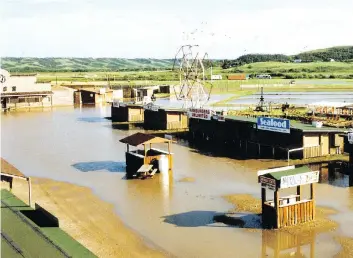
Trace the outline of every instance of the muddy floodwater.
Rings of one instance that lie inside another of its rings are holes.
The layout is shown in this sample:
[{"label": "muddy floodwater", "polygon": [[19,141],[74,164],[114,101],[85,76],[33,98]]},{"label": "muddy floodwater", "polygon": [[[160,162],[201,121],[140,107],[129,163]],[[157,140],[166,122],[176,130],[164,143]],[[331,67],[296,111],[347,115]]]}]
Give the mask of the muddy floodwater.
[{"label": "muddy floodwater", "polygon": [[[103,117],[110,117],[110,106],[102,107],[57,108],[27,112],[13,112],[1,115],[1,156],[11,163],[26,175],[46,178],[73,183],[91,188],[98,197],[113,204],[116,212],[128,226],[142,236],[152,248],[160,248],[177,257],[265,257],[263,246],[268,245],[266,251],[270,258],[277,252],[290,253],[296,250],[271,250],[271,243],[285,238],[284,233],[260,231],[227,226],[221,223],[213,223],[213,216],[230,210],[234,207],[221,196],[236,194],[246,194],[260,199],[260,187],[257,182],[256,170],[278,165],[280,163],[269,160],[237,160],[224,157],[214,157],[202,154],[197,150],[189,148],[187,143],[181,140],[171,148],[174,155],[174,170],[167,175],[158,175],[150,180],[124,180],[125,144],[119,143],[120,139],[135,132],[114,129],[110,121]],[[321,179],[322,183],[318,184],[316,188],[317,205],[332,209],[337,212],[329,217],[339,224],[337,229],[332,231],[313,233],[313,237],[301,242],[300,251],[310,258],[310,252],[314,252],[315,257],[332,257],[343,250],[336,237],[353,238],[353,187],[349,187],[347,175],[343,175],[336,180],[335,173]]]}]

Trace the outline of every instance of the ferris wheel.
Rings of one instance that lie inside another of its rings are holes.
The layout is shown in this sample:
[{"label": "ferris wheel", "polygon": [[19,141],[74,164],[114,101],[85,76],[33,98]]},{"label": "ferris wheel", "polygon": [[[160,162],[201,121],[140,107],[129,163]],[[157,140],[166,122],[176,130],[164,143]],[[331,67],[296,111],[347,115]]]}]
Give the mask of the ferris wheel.
[{"label": "ferris wheel", "polygon": [[179,74],[179,85],[174,86],[174,91],[177,99],[183,101],[184,101],[183,106],[185,108],[201,108],[209,101],[211,92],[213,86],[210,82],[206,81],[205,72],[205,63],[207,63],[206,58],[209,56],[205,52],[202,56],[198,50],[199,45],[182,45],[179,49],[175,57],[173,68],[174,71],[177,70]]}]

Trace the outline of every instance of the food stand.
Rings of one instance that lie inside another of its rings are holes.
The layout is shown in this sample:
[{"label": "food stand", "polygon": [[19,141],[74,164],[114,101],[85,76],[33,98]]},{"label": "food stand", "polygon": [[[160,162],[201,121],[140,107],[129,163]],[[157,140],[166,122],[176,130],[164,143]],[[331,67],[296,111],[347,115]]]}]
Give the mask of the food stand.
[{"label": "food stand", "polygon": [[[261,185],[262,211],[262,222],[264,228],[278,228],[295,225],[301,223],[311,221],[315,219],[315,193],[314,184],[319,181],[319,171],[311,171],[310,167],[304,166],[299,167],[291,166],[290,166],[258,171],[258,181]],[[296,187],[296,193],[288,196],[278,196],[281,189],[292,188]],[[302,187],[305,185],[310,185],[310,198],[303,198]],[[266,197],[267,190],[273,191],[273,200],[267,200]]]},{"label": "food stand", "polygon": [[[168,161],[168,169],[171,170],[173,162],[172,156],[171,149],[172,140],[151,135],[142,133],[136,133],[120,140],[120,142],[127,144],[126,157],[126,174],[127,178],[133,178],[140,175],[141,173],[146,176],[159,172],[159,162],[163,157],[167,157]],[[155,148],[152,148],[152,144],[161,144],[165,143],[169,146],[168,147],[167,151]],[[138,146],[142,145],[143,149],[130,150],[130,146],[138,147]]]}]

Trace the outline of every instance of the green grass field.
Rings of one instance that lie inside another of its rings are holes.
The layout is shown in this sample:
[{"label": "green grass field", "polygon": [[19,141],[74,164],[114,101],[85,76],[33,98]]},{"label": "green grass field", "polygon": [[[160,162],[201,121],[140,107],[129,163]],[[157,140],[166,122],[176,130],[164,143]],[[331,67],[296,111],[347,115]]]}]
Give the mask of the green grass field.
[{"label": "green grass field", "polygon": [[[1,209],[1,230],[7,234],[20,248],[23,251],[24,257],[41,257],[45,258],[50,257],[65,257],[54,245],[50,243],[33,229],[11,210],[2,204]],[[58,227],[40,227],[22,214],[22,217],[32,225],[36,227],[65,252],[73,257],[97,257],[66,233]],[[20,200],[7,190],[1,189],[1,200],[14,209],[21,212],[28,211],[33,211],[33,209]],[[1,257],[20,257],[8,243],[2,238],[3,247],[1,251]]]}]

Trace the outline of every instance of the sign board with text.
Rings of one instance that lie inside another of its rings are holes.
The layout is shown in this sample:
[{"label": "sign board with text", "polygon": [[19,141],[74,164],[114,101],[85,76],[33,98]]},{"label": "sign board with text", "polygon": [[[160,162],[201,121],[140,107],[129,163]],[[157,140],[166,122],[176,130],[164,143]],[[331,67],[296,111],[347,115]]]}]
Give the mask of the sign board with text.
[{"label": "sign board with text", "polygon": [[188,115],[191,119],[192,118],[207,120],[211,120],[212,115],[212,111],[208,109],[196,108],[190,108],[188,111]]},{"label": "sign board with text", "polygon": [[264,185],[269,189],[272,190],[276,190],[276,181],[273,179],[267,177],[261,176],[259,178],[259,182]]},{"label": "sign board with text", "polygon": [[319,171],[313,171],[315,172],[310,172],[294,175],[285,176],[281,177],[280,189],[281,188],[286,188],[293,187],[301,185],[309,184],[313,183],[317,183],[319,180]]},{"label": "sign board with text", "polygon": [[284,133],[290,133],[290,121],[287,119],[281,119],[265,117],[258,117],[257,120],[257,128],[261,130],[265,130],[270,131]]}]

